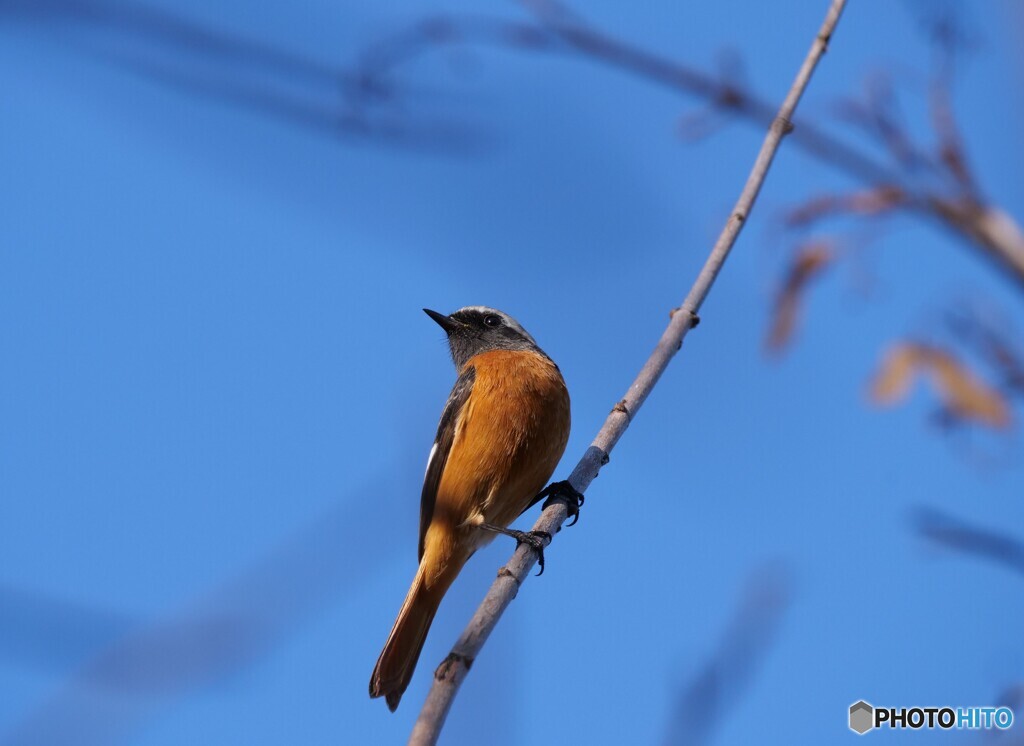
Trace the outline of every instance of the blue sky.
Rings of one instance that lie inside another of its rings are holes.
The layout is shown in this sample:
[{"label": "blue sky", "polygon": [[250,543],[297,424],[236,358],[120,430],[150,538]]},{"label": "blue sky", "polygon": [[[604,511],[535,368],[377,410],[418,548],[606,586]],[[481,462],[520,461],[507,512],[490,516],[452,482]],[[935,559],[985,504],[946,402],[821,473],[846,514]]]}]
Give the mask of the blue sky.
[{"label": "blue sky", "polygon": [[[328,133],[318,122],[265,109],[251,93],[287,93],[302,111],[336,111],[336,84],[318,71],[352,65],[363,49],[431,13],[479,12],[525,20],[515,4],[326,3],[114,2],[100,4],[0,2],[0,163],[0,564],[0,742],[127,743],[399,743],[406,737],[439,662],[513,547],[500,540],[474,557],[438,613],[415,678],[396,715],[365,696],[368,677],[413,574],[422,468],[454,373],[440,332],[419,310],[485,303],[514,314],[561,366],[573,397],[573,432],[559,475],[567,475],[645,358],[689,286],[741,187],[763,134],[740,123],[696,144],[679,143],[678,120],[699,105],[627,75],[574,58],[459,46],[409,63],[398,76],[402,100],[374,110],[438,135],[421,144]],[[729,698],[715,742],[817,743],[847,738],[846,709],[857,698],[888,705],[985,705],[1021,676],[1019,578],[996,566],[930,548],[910,529],[909,512],[923,504],[1020,537],[1024,511],[1019,440],[945,434],[928,423],[935,401],[922,389],[895,411],[869,407],[865,387],[887,342],[924,329],[952,297],[982,297],[1020,317],[1021,293],[946,234],[901,218],[860,257],[872,289],[863,295],[852,264],[829,273],[816,288],[794,349],[774,363],[762,354],[769,305],[792,240],[777,228],[783,209],[817,192],[852,185],[787,144],[695,331],[591,489],[579,524],[558,537],[543,578],[528,582],[475,665],[446,728],[449,743],[488,743],[662,741],[679,695],[721,641],[750,578],[766,565],[785,567],[792,598],[743,695]],[[823,16],[826,2],[588,4],[587,17],[605,29],[705,69],[727,48],[743,55],[747,80],[773,102],[782,98]],[[966,4],[965,21],[976,42],[958,77],[955,101],[984,192],[1014,215],[1024,216],[1018,122],[1023,120],[1018,12],[1005,2]],[[918,81],[929,60],[914,3],[852,3],[798,116],[825,122],[837,97],[857,92],[873,68]],[[139,7],[157,8],[228,36],[291,52],[292,64],[151,37]],[[975,447],[1011,453],[993,468],[963,454]],[[926,126],[919,95],[904,104],[913,125]],[[800,708],[800,718],[779,722],[779,703]]]}]

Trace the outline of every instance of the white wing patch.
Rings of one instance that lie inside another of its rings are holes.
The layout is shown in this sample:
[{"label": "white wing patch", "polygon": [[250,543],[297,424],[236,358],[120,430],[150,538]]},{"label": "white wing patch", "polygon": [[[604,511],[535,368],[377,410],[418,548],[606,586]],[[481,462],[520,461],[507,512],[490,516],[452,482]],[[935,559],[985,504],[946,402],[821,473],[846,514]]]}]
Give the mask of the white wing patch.
[{"label": "white wing patch", "polygon": [[439,444],[436,441],[433,445],[429,455],[425,471],[424,480],[429,472],[432,463],[437,453]]}]

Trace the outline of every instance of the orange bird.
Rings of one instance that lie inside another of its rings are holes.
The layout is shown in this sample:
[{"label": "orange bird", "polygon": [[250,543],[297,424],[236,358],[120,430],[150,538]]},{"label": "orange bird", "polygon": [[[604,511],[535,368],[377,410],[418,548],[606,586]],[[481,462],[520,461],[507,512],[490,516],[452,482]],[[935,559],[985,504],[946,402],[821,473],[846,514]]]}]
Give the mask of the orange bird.
[{"label": "orange bird", "polygon": [[570,428],[570,400],[560,369],[516,320],[501,311],[474,305],[447,316],[424,308],[425,312],[445,330],[458,377],[442,413],[435,440],[429,456],[421,498],[418,570],[374,669],[369,686],[370,697],[385,697],[389,709],[395,711],[410,680],[440,601],[472,554],[492,539],[495,532],[510,535],[540,551],[544,545],[535,534],[509,530],[508,525],[543,496],[564,500],[574,514],[583,497],[564,481],[539,492],[550,477],[564,452]]}]

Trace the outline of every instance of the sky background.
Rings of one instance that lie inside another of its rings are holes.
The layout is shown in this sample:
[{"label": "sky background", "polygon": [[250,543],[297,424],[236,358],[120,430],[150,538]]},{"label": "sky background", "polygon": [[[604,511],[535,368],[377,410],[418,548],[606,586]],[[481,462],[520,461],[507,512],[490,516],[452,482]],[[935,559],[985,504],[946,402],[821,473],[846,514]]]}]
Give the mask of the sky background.
[{"label": "sky background", "polygon": [[[701,104],[585,60],[482,46],[449,46],[400,66],[393,98],[371,104],[371,131],[341,128],[348,88],[332,76],[427,14],[472,12],[527,21],[515,3],[411,3],[4,0],[0,19],[0,744],[403,743],[440,662],[513,547],[501,539],[475,556],[443,603],[398,713],[366,697],[369,675],[414,573],[420,481],[440,411],[455,376],[441,331],[419,311],[486,303],[513,314],[561,366],[573,398],[573,433],[557,477],[565,478],[635,374],[690,285],[741,188],[764,132],[739,122],[696,144],[679,141],[679,120]],[[997,566],[930,547],[912,530],[911,511],[925,505],[1011,535],[1024,536],[1024,471],[1019,434],[945,433],[932,423],[935,400],[924,387],[893,411],[869,406],[865,386],[890,341],[927,330],[947,303],[966,296],[1006,307],[1020,327],[1022,295],[971,251],[936,229],[896,218],[868,249],[817,284],[794,348],[774,362],[762,350],[771,298],[795,239],[778,228],[784,208],[821,191],[853,185],[787,143],[695,330],[590,490],[579,523],[559,535],[542,578],[528,581],[472,669],[444,731],[446,743],[661,743],[680,720],[695,741],[712,722],[714,743],[829,743],[851,738],[846,708],[860,698],[879,705],[988,705],[1023,676],[1020,578]],[[590,22],[704,70],[731,49],[744,59],[746,81],[773,103],[782,99],[825,13],[826,0],[588,3]],[[1011,1],[962,4],[972,49],[958,71],[954,102],[983,191],[1012,214],[1024,217],[1021,11]],[[859,92],[871,71],[886,68],[909,86],[906,117],[927,138],[920,83],[929,66],[919,4],[865,0],[850,6],[796,119],[831,123],[837,98]],[[750,644],[752,668],[695,719],[679,703],[720,645],[736,636]],[[978,742],[971,734],[883,734],[871,738]],[[738,612],[754,586],[753,615]]]}]

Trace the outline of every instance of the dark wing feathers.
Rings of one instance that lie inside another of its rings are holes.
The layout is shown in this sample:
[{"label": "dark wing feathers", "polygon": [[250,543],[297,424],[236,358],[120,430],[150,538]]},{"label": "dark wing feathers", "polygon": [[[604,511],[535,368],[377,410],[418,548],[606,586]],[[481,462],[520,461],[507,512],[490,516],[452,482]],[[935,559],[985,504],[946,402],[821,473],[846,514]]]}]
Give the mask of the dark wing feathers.
[{"label": "dark wing feathers", "polygon": [[425,535],[432,518],[438,488],[455,437],[456,425],[460,413],[468,400],[476,377],[476,372],[474,366],[467,366],[459,376],[450,394],[441,416],[434,445],[427,466],[421,497],[421,514],[418,549],[418,560],[423,558]]}]

